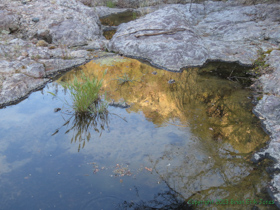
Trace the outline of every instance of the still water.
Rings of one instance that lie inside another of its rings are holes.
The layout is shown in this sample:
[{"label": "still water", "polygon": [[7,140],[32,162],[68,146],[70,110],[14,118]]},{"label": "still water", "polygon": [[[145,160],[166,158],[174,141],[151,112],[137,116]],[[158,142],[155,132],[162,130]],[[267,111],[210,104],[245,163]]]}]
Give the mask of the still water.
[{"label": "still water", "polygon": [[[246,198],[250,201],[269,200],[265,188],[269,178],[262,165],[254,165],[249,161],[252,153],[262,147],[269,137],[261,130],[259,122],[252,113],[251,95],[250,91],[237,82],[219,78],[211,74],[200,74],[200,72],[212,72],[219,64],[211,64],[201,69],[189,69],[177,74],[154,68],[136,60],[115,56],[104,59],[98,59],[67,73],[56,81],[47,85],[43,90],[32,93],[29,98],[17,104],[0,110],[0,197],[1,209],[43,209],[160,209],[252,209],[255,205],[261,209],[274,209],[273,205],[246,204]],[[103,100],[125,103],[132,106],[126,109],[108,106],[109,114],[83,118],[73,115],[70,108],[65,103],[65,99],[71,104],[68,91],[61,86],[61,82],[72,82],[75,76],[79,78],[83,72],[87,76],[101,78],[106,69],[102,91],[104,95]],[[219,200],[223,198],[223,203],[229,202],[228,204],[190,205],[191,201]],[[63,109],[57,113],[53,110],[58,107]],[[47,92],[57,93],[56,98]],[[233,68],[231,64],[224,68]],[[239,203],[232,204],[231,200]],[[170,80],[176,81],[171,84]]]},{"label": "still water", "polygon": [[[125,12],[114,14],[101,18],[100,17],[100,21],[102,25],[111,26],[117,26],[121,24],[122,23],[126,23],[130,21],[134,20],[140,17],[140,14],[136,12],[130,11],[126,11],[128,12]],[[103,33],[103,35],[106,39],[110,40],[116,32],[116,30],[115,29],[111,29],[109,30],[105,30]]]}]

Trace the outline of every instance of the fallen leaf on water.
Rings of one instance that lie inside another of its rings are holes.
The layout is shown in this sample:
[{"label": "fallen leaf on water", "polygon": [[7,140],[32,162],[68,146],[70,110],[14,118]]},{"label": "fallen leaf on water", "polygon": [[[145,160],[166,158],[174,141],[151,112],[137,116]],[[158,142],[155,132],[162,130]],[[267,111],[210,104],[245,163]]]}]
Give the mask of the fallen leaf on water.
[{"label": "fallen leaf on water", "polygon": [[92,172],[95,173],[96,173],[100,170],[98,169],[96,169]]},{"label": "fallen leaf on water", "polygon": [[122,181],[124,180],[120,179],[120,183],[124,182]]},{"label": "fallen leaf on water", "polygon": [[152,170],[152,168],[145,167],[145,169],[151,172]]}]

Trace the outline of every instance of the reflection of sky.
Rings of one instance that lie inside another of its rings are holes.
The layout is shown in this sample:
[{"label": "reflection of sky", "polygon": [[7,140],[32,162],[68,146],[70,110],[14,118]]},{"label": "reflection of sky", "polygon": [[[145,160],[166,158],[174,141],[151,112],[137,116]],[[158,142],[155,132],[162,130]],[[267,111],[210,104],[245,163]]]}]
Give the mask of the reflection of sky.
[{"label": "reflection of sky", "polygon": [[[247,176],[251,166],[244,161],[232,162],[219,153],[226,152],[222,144],[193,136],[190,132],[189,127],[178,127],[174,125],[159,127],[146,120],[142,113],[129,113],[124,109],[110,107],[109,111],[120,116],[109,115],[109,129],[104,131],[100,138],[98,133],[92,130],[90,141],[85,143],[85,147],[78,152],[78,143],[71,143],[71,137],[76,134],[72,132],[65,134],[67,128],[63,125],[69,116],[54,112],[54,108],[62,107],[63,103],[46,92],[55,92],[51,84],[43,90],[44,95],[40,92],[35,92],[27,99],[16,105],[0,110],[1,121],[0,126],[0,197],[8,209],[30,209],[30,202],[34,200],[33,207],[45,209],[76,209],[82,206],[86,209],[90,209],[99,202],[102,208],[110,200],[117,202],[124,200],[147,200],[152,199],[154,194],[166,188],[161,178],[169,182],[171,186],[186,198],[197,191],[204,190],[211,187],[228,186],[227,181],[238,183]],[[113,177],[116,164],[129,167],[134,177]],[[92,162],[104,167],[103,171],[93,174],[94,166]],[[62,98],[66,97],[59,87],[58,97]],[[134,186],[138,186],[139,197],[135,196]],[[143,167],[153,168],[153,175]],[[51,136],[59,127],[60,131],[55,135]],[[228,145],[226,149],[233,151]],[[126,121],[120,119],[125,117]],[[121,178],[125,183],[120,182]]]}]

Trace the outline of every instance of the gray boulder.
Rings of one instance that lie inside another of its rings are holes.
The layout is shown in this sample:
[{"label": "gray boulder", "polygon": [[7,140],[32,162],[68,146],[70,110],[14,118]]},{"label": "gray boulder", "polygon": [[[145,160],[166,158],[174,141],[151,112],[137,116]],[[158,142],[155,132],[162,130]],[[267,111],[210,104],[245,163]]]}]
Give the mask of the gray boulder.
[{"label": "gray boulder", "polygon": [[[21,20],[20,22],[22,30],[22,37],[30,39],[34,37],[38,39],[42,39],[49,43],[60,45],[75,46],[80,46],[85,45],[89,42],[99,39],[101,37],[100,22],[97,14],[94,9],[86,6],[79,2],[72,0],[55,0],[57,1],[48,0],[44,1],[42,0],[33,1],[31,7],[29,4],[17,6],[17,10],[21,15]],[[33,21],[35,16],[39,21]]]},{"label": "gray boulder", "polygon": [[160,67],[175,71],[188,64],[194,66],[205,62],[208,58],[208,52],[203,43],[202,40],[195,31],[183,13],[178,14],[177,6],[171,6],[154,12],[134,21],[120,25],[116,33],[108,44],[108,49],[128,56],[133,56],[147,59],[153,64]]},{"label": "gray boulder", "polygon": [[258,57],[258,51],[261,49],[266,50],[277,47],[279,40],[279,34],[280,26],[277,13],[280,9],[280,4],[268,5],[238,6],[231,3],[217,2],[205,2],[204,4],[168,5],[163,8],[134,21],[120,25],[116,33],[107,46],[110,51],[114,51],[128,56],[142,58],[150,61],[153,65],[174,71],[178,71],[182,68],[188,66],[201,66],[208,60],[221,60],[231,62],[239,62],[245,65],[252,65],[253,61]]},{"label": "gray boulder", "polygon": [[41,87],[49,80],[47,79],[38,79],[32,78],[21,73],[17,73],[3,79],[5,80],[0,82],[2,87],[0,91],[0,103],[1,105],[6,104],[12,101],[16,101],[20,99],[36,89]]}]

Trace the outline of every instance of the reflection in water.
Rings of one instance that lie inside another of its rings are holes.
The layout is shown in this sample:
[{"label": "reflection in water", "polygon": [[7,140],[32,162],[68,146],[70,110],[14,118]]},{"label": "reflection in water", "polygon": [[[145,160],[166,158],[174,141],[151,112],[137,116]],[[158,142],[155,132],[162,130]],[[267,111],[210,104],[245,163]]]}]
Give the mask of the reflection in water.
[{"label": "reflection in water", "polygon": [[[111,26],[117,26],[121,24],[122,23],[126,23],[133,20],[134,20],[141,16],[140,15],[139,13],[130,11],[125,12],[116,14],[114,14],[110,15],[100,19],[102,25]],[[114,29],[110,30],[106,30],[103,32],[103,36],[108,40],[110,40],[116,32],[116,30]]]},{"label": "reflection in water", "polygon": [[110,15],[100,19],[102,25],[114,26],[118,26],[119,25],[122,23],[126,23],[135,19],[141,16],[139,15],[141,14],[132,11],[128,11],[126,12],[115,14]]},{"label": "reflection in water", "polygon": [[[62,116],[65,121],[65,123],[52,134],[52,136],[57,134],[61,128],[66,127],[63,129],[66,129],[65,134],[69,133],[71,131],[72,134],[71,143],[79,143],[78,150],[79,153],[80,149],[85,147],[86,142],[89,142],[92,137],[93,134],[90,132],[94,132],[100,135],[98,136],[101,137],[103,131],[108,130],[109,130],[109,123],[108,112],[107,110],[105,111],[100,113],[90,114],[70,114],[69,118],[65,120],[64,116]],[[67,116],[69,115],[64,114]]]},{"label": "reflection in water", "polygon": [[[108,72],[104,79],[103,86],[104,90],[109,98],[118,101],[125,101],[133,105],[127,112],[143,112],[148,120],[161,127],[179,120],[181,126],[189,126],[194,134],[203,139],[209,141],[228,142],[237,150],[242,153],[254,152],[261,144],[268,141],[268,137],[260,128],[258,120],[251,112],[252,108],[250,97],[250,91],[243,88],[239,83],[220,79],[216,77],[207,75],[205,76],[197,74],[198,71],[202,72],[206,69],[213,68],[213,63],[201,69],[195,68],[179,73],[168,72],[157,69],[133,59],[128,59],[121,57],[112,57],[93,62],[91,62],[81,67],[82,71],[88,76],[94,76],[101,78],[103,73],[107,68]],[[73,81],[74,75],[79,76],[81,71],[71,71],[64,75],[60,80],[65,81]],[[138,82],[129,83],[122,85],[116,80],[124,75]],[[171,79],[176,81],[172,84],[167,83]],[[234,66],[234,70],[238,72],[237,66]]]},{"label": "reflection in water", "polygon": [[[0,183],[0,200],[2,209],[109,209],[149,209],[153,208],[164,209],[179,209],[188,208],[187,202],[191,200],[204,200],[231,199],[241,201],[259,199],[270,200],[265,191],[266,184],[269,178],[264,169],[265,162],[254,166],[249,160],[252,153],[268,140],[251,111],[250,92],[236,82],[220,79],[209,74],[200,74],[201,69],[195,68],[179,73],[168,72],[151,67],[136,60],[115,56],[91,62],[65,74],[58,81],[48,85],[42,92],[32,93],[29,98],[16,105],[0,110],[0,164],[2,169]],[[131,108],[108,107],[108,115],[80,117],[52,112],[54,109],[63,105],[59,98],[68,100],[71,96],[58,84],[62,81],[72,81],[75,75],[79,78],[82,71],[89,77],[94,76],[101,78],[106,69],[102,90],[106,95],[106,100],[129,104]],[[273,205],[224,205],[211,204],[191,207],[201,209],[274,209]],[[55,92],[58,97],[53,97],[45,92]],[[168,84],[172,79],[176,83]],[[78,142],[70,145],[70,141]],[[109,113],[116,113],[119,117]]]},{"label": "reflection in water", "polygon": [[[166,144],[160,153],[150,153],[148,157],[153,173],[157,175],[169,190],[165,192],[157,194],[154,200],[148,201],[131,202],[127,201],[121,205],[132,208],[154,208],[158,205],[164,208],[167,203],[160,203],[163,198],[174,200],[170,205],[184,205],[184,202],[178,203],[175,199],[180,198],[186,201],[193,200],[206,200],[229,199],[239,200],[264,198],[269,200],[261,186],[266,186],[266,176],[259,167],[258,171],[249,161],[251,154],[268,140],[268,136],[261,130],[258,120],[251,112],[252,106],[250,98],[250,91],[246,89],[239,83],[223,79],[207,74],[202,74],[206,68],[213,69],[216,65],[212,63],[200,69],[194,68],[186,70],[181,73],[168,72],[157,69],[133,59],[115,56],[88,63],[80,68],[86,75],[100,78],[106,69],[107,73],[104,79],[103,91],[106,92],[108,100],[125,101],[132,106],[125,111],[128,113],[143,113],[146,119],[154,124],[158,129],[172,126],[183,132],[191,133],[191,136],[180,135],[176,132],[169,132],[165,137],[171,140],[170,144]],[[65,74],[59,81],[72,81],[75,75],[80,75],[82,71],[73,71]],[[126,80],[132,80],[137,82],[127,82],[120,84],[117,78],[122,78],[126,74]],[[224,206],[212,204],[208,208],[219,209],[224,209]],[[238,67],[233,66],[232,76],[236,76],[233,71],[238,72]],[[243,209],[251,208],[253,205],[242,206]],[[241,206],[229,206],[233,209],[239,209]],[[261,208],[272,208],[272,206],[257,206]],[[169,84],[170,80],[174,79],[175,83]]]},{"label": "reflection in water", "polygon": [[210,62],[198,70],[199,73],[203,73],[204,75],[208,74],[209,75],[217,75],[221,78],[227,79],[231,81],[237,81],[243,85],[248,86],[252,84],[252,80],[248,76],[250,71],[250,67],[245,66],[241,66],[236,63],[213,62],[212,62]]},{"label": "reflection in water", "polygon": [[[167,210],[189,210],[193,209],[183,198],[180,194],[173,189],[166,183],[167,187],[168,185],[168,190],[161,192],[157,193],[152,200],[146,201],[135,202],[131,201],[124,201],[121,205],[120,203],[119,208],[124,209],[132,209],[136,210],[149,209],[158,210],[156,209]],[[138,198],[140,196],[139,195],[137,187],[134,187],[135,193]]]},{"label": "reflection in water", "polygon": [[103,32],[103,36],[108,40],[112,39],[113,36],[116,32],[116,30],[107,30]]}]

